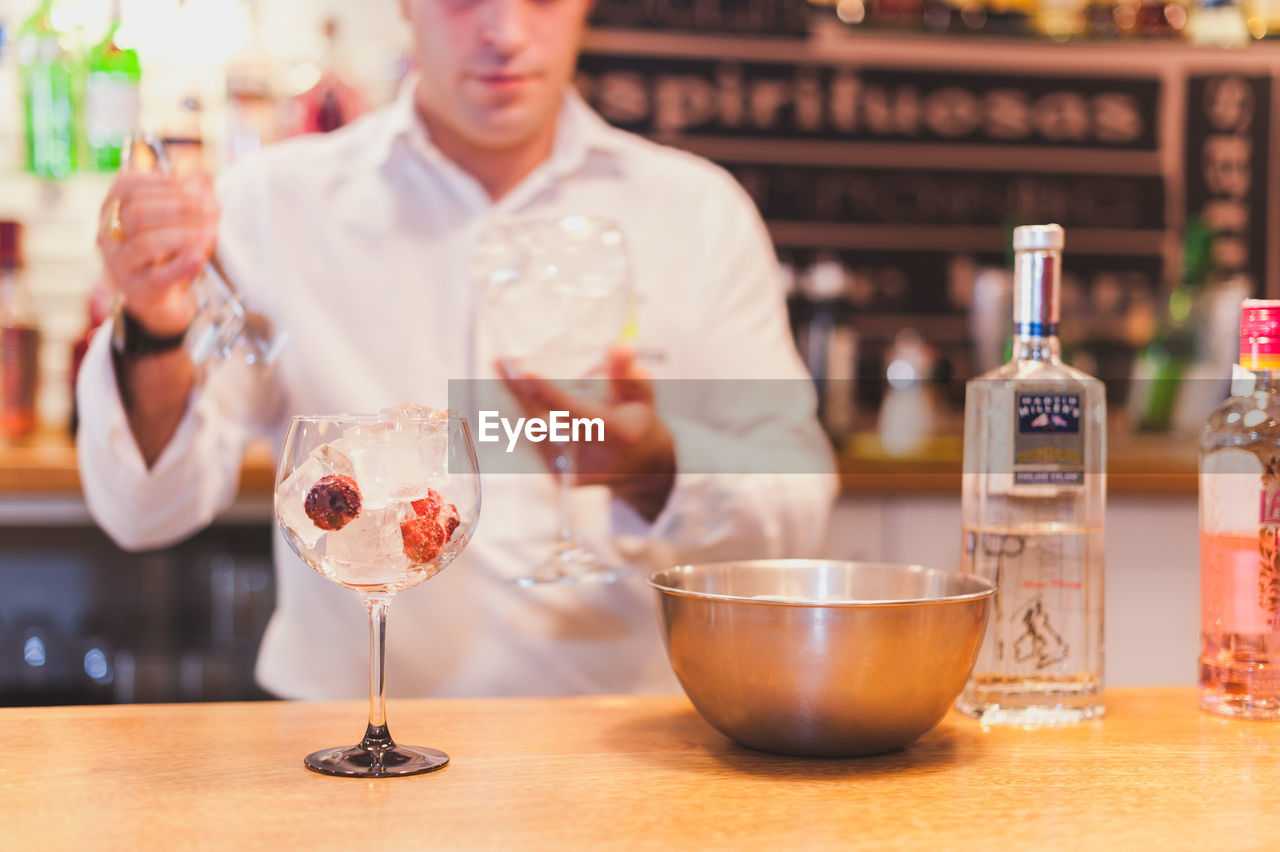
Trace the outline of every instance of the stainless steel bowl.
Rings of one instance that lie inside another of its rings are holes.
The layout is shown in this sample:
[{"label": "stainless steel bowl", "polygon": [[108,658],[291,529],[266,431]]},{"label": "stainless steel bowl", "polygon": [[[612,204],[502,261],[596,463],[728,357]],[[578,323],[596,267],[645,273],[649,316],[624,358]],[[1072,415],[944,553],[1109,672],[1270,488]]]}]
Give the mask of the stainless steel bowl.
[{"label": "stainless steel bowl", "polygon": [[994,583],[977,576],[907,565],[813,560],[761,560],[682,566],[651,575],[650,584],[656,589],[670,662],[688,697],[705,720],[738,743],[759,750],[793,755],[834,757],[879,753],[906,746],[937,724],[960,693],[976,659],[995,592]]}]

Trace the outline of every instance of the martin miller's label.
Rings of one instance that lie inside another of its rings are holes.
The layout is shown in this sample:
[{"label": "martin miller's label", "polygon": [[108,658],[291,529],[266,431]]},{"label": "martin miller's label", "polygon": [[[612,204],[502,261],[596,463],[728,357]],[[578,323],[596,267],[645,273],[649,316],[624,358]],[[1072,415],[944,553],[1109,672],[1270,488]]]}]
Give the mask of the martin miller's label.
[{"label": "martin miller's label", "polygon": [[1016,392],[1013,471],[1015,485],[1083,485],[1085,429],[1081,421],[1081,393]]}]

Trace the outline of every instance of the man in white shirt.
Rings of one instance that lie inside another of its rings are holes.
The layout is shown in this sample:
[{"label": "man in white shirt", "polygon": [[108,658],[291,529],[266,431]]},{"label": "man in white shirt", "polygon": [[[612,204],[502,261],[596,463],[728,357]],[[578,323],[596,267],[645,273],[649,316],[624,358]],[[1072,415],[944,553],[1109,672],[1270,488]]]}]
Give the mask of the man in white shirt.
[{"label": "man in white shirt", "polygon": [[[81,370],[79,456],[87,503],[100,524],[125,548],[160,547],[202,528],[233,501],[244,444],[262,433],[279,445],[290,415],[370,411],[408,401],[444,408],[450,379],[500,378],[474,331],[478,305],[468,281],[469,247],[493,218],[600,214],[619,222],[629,243],[639,303],[634,346],[659,355],[652,378],[781,380],[791,402],[749,412],[714,409],[668,423],[643,392],[609,409],[628,434],[603,464],[617,475],[574,491],[574,521],[586,545],[636,566],[622,582],[520,589],[508,581],[547,555],[556,529],[555,481],[548,475],[485,475],[481,524],[467,552],[427,585],[398,596],[387,629],[388,686],[394,695],[480,695],[675,690],[663,651],[644,568],[687,560],[810,555],[820,545],[834,492],[829,450],[813,416],[813,396],[790,339],[768,237],[750,200],[728,175],[705,161],[610,128],[568,88],[590,0],[401,0],[414,34],[419,81],[391,106],[331,135],[280,143],[225,174],[216,199],[207,179],[130,173],[117,178],[106,201],[99,243],[109,277],[123,297],[122,338],[105,329],[96,336]],[[365,614],[355,595],[306,568],[276,536],[277,605],[259,653],[258,679],[270,692],[292,698],[360,697],[368,664]],[[247,303],[291,334],[290,343],[271,372],[230,360],[198,373],[178,342],[195,314],[189,286],[215,244]],[[618,382],[651,390],[647,375],[622,353],[613,363]],[[753,460],[777,451],[783,473],[743,473]]]}]

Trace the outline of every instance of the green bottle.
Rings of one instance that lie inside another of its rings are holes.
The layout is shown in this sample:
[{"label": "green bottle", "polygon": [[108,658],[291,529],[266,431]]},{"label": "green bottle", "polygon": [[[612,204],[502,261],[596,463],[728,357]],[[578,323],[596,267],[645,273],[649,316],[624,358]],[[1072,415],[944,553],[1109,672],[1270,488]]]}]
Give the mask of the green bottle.
[{"label": "green bottle", "polygon": [[1155,337],[1140,357],[1146,361],[1149,387],[1139,390],[1146,391],[1138,425],[1142,431],[1167,431],[1173,426],[1173,416],[1184,374],[1197,358],[1204,333],[1202,297],[1212,268],[1212,233],[1201,219],[1194,217],[1188,221],[1184,238],[1183,264],[1179,284],[1171,294]]},{"label": "green bottle", "polygon": [[19,86],[25,121],[26,168],[41,177],[59,179],[67,176],[77,167],[76,118],[76,59],[66,45],[66,35],[55,28],[52,18],[54,0],[44,0],[19,29],[17,41]]},{"label": "green bottle", "polygon": [[124,144],[137,125],[139,112],[139,95],[141,71],[136,50],[121,48],[116,41],[120,23],[120,0],[114,0],[111,23],[104,39],[89,50],[86,59],[86,74],[84,100],[84,130],[87,167],[102,171],[113,171],[119,168]]}]

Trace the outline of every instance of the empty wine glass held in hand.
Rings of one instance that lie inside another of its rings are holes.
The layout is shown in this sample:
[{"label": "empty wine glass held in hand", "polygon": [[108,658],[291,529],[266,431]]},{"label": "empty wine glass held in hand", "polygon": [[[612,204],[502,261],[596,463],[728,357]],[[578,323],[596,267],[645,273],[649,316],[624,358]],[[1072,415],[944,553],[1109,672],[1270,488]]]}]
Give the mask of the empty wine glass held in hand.
[{"label": "empty wine glass held in hand", "polygon": [[472,539],[479,517],[481,494],[477,462],[467,421],[460,416],[412,405],[403,405],[372,415],[294,417],[288,431],[276,476],[275,515],[291,547],[304,562],[325,577],[361,594],[370,615],[370,709],[366,733],[358,745],[320,750],[305,757],[305,766],[323,774],[370,778],[419,774],[444,767],[449,755],[435,749],[397,744],[391,737],[386,723],[384,650],[387,609],[394,594],[429,579],[452,562]]},{"label": "empty wine glass held in hand", "polygon": [[[211,360],[224,360],[236,353],[248,363],[269,366],[275,361],[287,341],[287,332],[276,329],[269,318],[247,307],[233,279],[222,263],[216,243],[216,232],[211,234],[199,269],[195,271],[184,299],[194,310],[190,324],[182,335],[182,344],[197,367]],[[121,173],[155,174],[168,178],[192,177],[176,169],[165,142],[155,135],[136,132],[127,141],[123,149]],[[150,228],[156,232],[173,229],[176,222],[156,219],[154,212],[125,210],[126,200],[114,196],[105,207],[105,250],[121,247],[134,232]],[[166,284],[165,278],[182,277],[174,264],[186,264],[194,246],[178,245],[175,259],[152,267],[153,287]],[[137,195],[153,194],[158,187],[139,187]],[[179,188],[177,195],[186,194]]]},{"label": "empty wine glass held in hand", "polygon": [[[553,381],[570,393],[587,394],[604,374],[606,355],[612,345],[633,335],[635,297],[626,242],[618,224],[607,218],[576,216],[494,222],[480,235],[474,251],[472,273],[481,294],[480,328],[491,351],[503,362],[503,374],[522,373]],[[611,582],[626,572],[621,566],[610,565],[578,541],[573,529],[570,496],[574,481],[575,457],[572,444],[565,443],[550,460],[559,485],[559,525],[552,555],[532,570],[512,579],[516,584],[565,583],[587,580]]]}]

